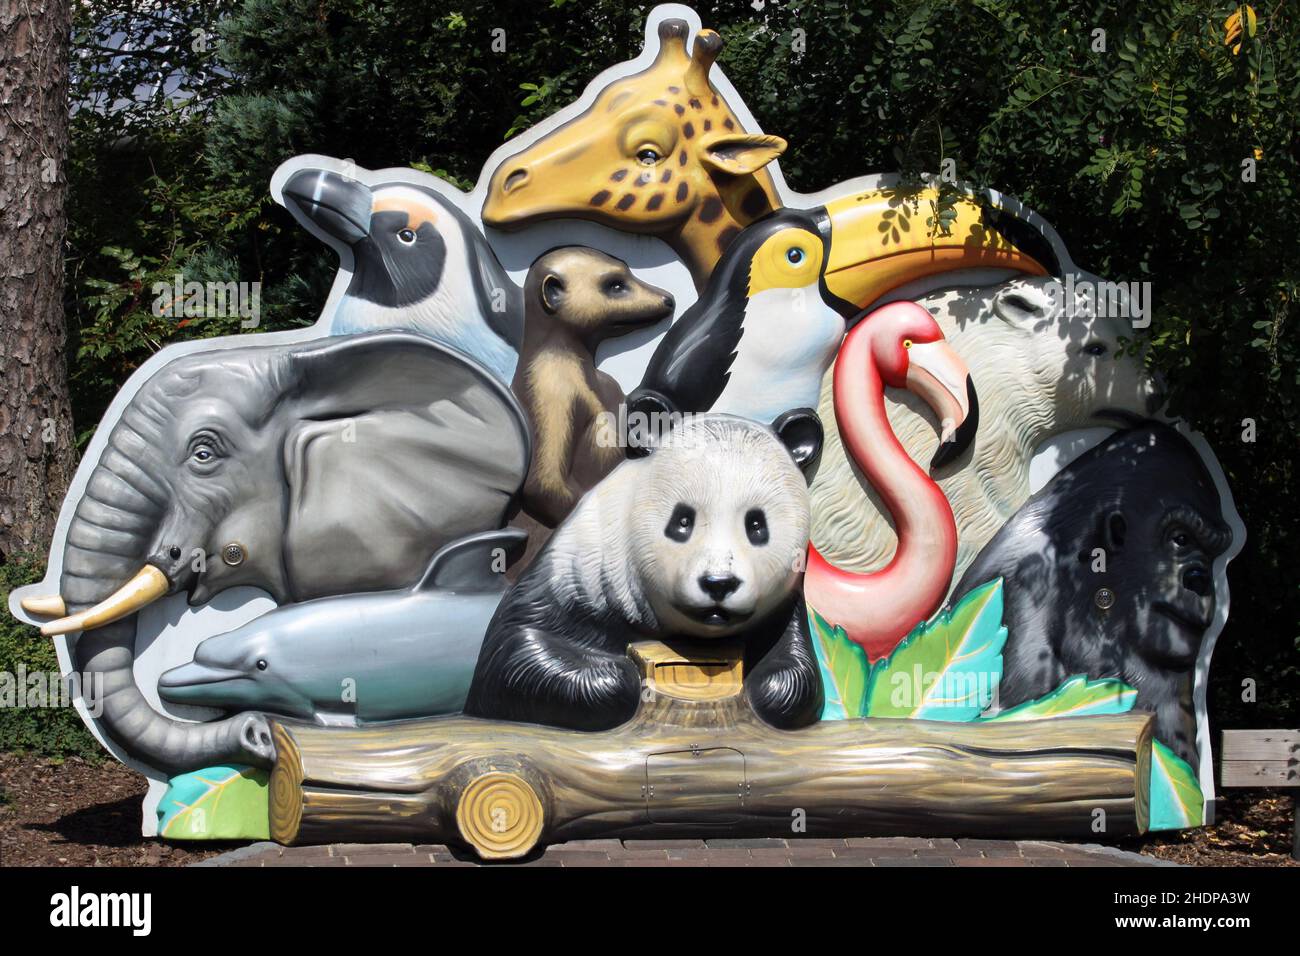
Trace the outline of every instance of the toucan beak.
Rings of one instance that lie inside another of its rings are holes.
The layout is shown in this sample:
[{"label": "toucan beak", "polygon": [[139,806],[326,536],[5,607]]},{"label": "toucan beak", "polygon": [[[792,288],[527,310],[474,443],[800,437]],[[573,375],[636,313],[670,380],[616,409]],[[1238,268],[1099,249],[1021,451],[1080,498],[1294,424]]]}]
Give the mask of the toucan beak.
[{"label": "toucan beak", "polygon": [[825,206],[830,223],[830,248],[824,273],[825,288],[840,301],[839,311],[850,319],[887,293],[911,281],[947,271],[976,267],[1006,268],[1034,275],[1047,275],[1044,266],[1020,250],[997,231],[984,224],[981,206],[963,197],[952,208],[956,215],[946,234],[926,223],[933,216],[938,193],[933,187],[911,192],[894,189],[871,190],[834,200]]},{"label": "toucan beak", "polygon": [[978,426],[978,401],[972,378],[965,363],[945,341],[913,344],[908,351],[907,388],[927,402],[939,417],[941,424],[940,445],[930,464],[932,471],[958,458],[972,443]]},{"label": "toucan beak", "polygon": [[368,236],[373,202],[373,196],[369,187],[358,181],[328,170],[306,169],[294,174],[283,187],[282,195],[287,208],[301,219],[311,223],[327,235],[351,246]]}]

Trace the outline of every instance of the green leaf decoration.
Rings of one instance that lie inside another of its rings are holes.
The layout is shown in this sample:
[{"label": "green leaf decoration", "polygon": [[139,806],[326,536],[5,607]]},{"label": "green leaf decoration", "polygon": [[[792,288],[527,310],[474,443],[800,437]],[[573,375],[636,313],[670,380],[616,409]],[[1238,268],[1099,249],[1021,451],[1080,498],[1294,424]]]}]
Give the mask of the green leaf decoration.
[{"label": "green leaf decoration", "polygon": [[240,765],[220,765],[171,778],[168,789],[158,807],[158,835],[174,839],[200,840],[269,839],[268,773],[263,769]]},{"label": "green leaf decoration", "polygon": [[848,638],[843,628],[831,625],[813,609],[808,608],[809,625],[824,688],[825,702],[821,716],[822,720],[840,720],[865,716],[865,690],[870,667],[864,649]]},{"label": "green leaf decoration", "polygon": [[973,721],[992,701],[1002,674],[1002,651],[1008,632],[1001,622],[1003,606],[1001,577],[973,589],[953,608],[916,627],[888,657],[876,662],[868,679],[865,711],[868,716],[954,721]]},{"label": "green leaf decoration", "polygon": [[1160,741],[1153,739],[1151,759],[1149,811],[1148,829],[1152,831],[1190,828],[1202,826],[1204,818],[1204,799],[1195,772],[1191,766]]},{"label": "green leaf decoration", "polygon": [[985,722],[1031,720],[1070,716],[1086,716],[1124,713],[1132,709],[1137,697],[1137,691],[1120,680],[1111,678],[1090,681],[1085,675],[1076,675],[1069,678],[1056,689],[1045,696],[1008,708],[993,716],[979,719]]}]

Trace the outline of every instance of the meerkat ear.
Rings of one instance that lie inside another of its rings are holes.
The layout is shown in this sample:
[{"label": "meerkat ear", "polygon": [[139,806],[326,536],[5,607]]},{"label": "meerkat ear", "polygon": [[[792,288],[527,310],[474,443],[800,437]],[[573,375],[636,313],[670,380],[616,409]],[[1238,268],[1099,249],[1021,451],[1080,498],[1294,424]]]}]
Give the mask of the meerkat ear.
[{"label": "meerkat ear", "polygon": [[702,142],[701,161],[715,171],[732,175],[748,175],[756,172],[779,157],[786,150],[787,142],[779,136],[758,134],[738,133],[714,135]]},{"label": "meerkat ear", "polygon": [[816,464],[821,452],[824,438],[823,427],[819,417],[812,408],[796,408],[783,413],[772,423],[771,427],[781,441],[787,448],[801,470],[808,475]]},{"label": "meerkat ear", "polygon": [[565,293],[565,288],[563,280],[555,274],[548,274],[543,279],[541,285],[541,298],[544,309],[549,313],[553,314],[559,311],[562,306]]}]

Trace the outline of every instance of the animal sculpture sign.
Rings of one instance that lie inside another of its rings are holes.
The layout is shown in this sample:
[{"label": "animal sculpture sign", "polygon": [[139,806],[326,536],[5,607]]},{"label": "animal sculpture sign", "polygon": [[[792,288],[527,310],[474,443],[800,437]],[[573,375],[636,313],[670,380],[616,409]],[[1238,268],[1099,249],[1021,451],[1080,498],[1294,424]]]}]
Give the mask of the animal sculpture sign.
[{"label": "animal sculpture sign", "polygon": [[10,611],[56,641],[63,671],[86,689],[75,704],[103,745],[151,779],[143,830],[183,839],[452,839],[491,859],[525,856],[537,843],[600,834],[787,834],[796,808],[812,834],[1118,835],[1202,823],[1214,805],[1204,698],[1211,652],[1227,614],[1226,568],[1245,536],[1211,449],[1185,425],[1163,419],[1156,387],[1119,343],[1132,329],[1100,299],[1066,300],[1088,278],[1040,216],[998,193],[964,193],[941,217],[935,187],[875,174],[805,196],[788,189],[779,167],[786,140],[763,131],[715,62],[723,42],[687,8],[668,4],[650,13],[642,54],[599,75],[576,102],[498,149],[469,194],[414,169],[369,170],[315,154],[289,159],[273,176],[270,193],[340,258],[338,277],[314,327],[170,345],[135,372],[106,412],[62,508],[45,582],[13,592]]}]

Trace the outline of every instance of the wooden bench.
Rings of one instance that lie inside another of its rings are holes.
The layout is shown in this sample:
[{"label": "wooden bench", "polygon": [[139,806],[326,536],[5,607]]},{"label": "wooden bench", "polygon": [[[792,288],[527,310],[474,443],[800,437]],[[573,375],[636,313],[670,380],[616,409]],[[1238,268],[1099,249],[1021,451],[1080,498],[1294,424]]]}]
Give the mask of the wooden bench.
[{"label": "wooden bench", "polygon": [[[1279,787],[1300,788],[1300,730],[1226,730],[1222,732],[1220,754],[1221,786],[1242,788]],[[1300,860],[1300,789],[1293,794],[1294,823],[1292,858]]]}]

